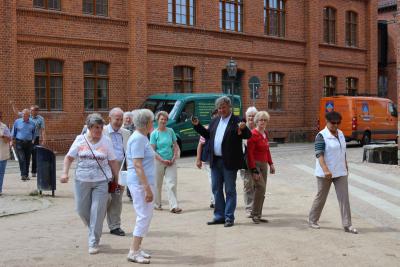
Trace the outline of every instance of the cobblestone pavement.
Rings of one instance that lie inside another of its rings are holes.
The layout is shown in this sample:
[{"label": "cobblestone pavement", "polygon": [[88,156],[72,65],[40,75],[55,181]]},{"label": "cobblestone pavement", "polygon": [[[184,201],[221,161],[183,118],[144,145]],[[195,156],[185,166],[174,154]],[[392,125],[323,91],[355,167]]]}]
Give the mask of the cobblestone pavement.
[{"label": "cobblestone pavement", "polygon": [[[160,266],[186,266],[190,265],[223,266],[400,266],[400,168],[395,166],[361,163],[362,148],[351,146],[348,150],[350,172],[349,181],[350,199],[354,224],[361,234],[355,235],[347,234],[341,228],[339,210],[333,186],[329,196],[320,221],[321,229],[317,230],[310,229],[307,224],[307,217],[316,189],[316,181],[312,174],[314,163],[313,144],[285,144],[271,149],[277,173],[268,177],[267,192],[263,214],[271,223],[255,225],[245,215],[243,206],[242,181],[239,176],[237,180],[238,202],[235,225],[232,229],[221,226],[207,226],[205,222],[212,218],[212,210],[208,207],[210,194],[206,173],[194,167],[194,156],[186,156],[179,160],[178,179],[178,199],[184,212],[178,215],[170,213],[166,210],[155,212],[149,235],[145,239],[143,245],[153,255],[152,264]],[[0,216],[0,252],[0,266],[132,266],[125,259],[132,236],[118,237],[110,235],[105,222],[99,255],[87,255],[87,231],[74,210],[73,183],[57,185],[56,197],[52,198],[47,191],[45,196],[28,196],[36,187],[36,179],[26,182],[20,181],[16,162],[9,162],[5,179],[3,195],[0,199],[0,214],[6,209],[9,216]],[[134,226],[135,214],[128,198],[124,197],[122,228],[127,232],[131,232]],[[12,210],[20,210],[33,205],[34,212],[10,215]],[[61,170],[62,156],[57,158],[57,169]],[[164,193],[164,206],[168,207]]]}]

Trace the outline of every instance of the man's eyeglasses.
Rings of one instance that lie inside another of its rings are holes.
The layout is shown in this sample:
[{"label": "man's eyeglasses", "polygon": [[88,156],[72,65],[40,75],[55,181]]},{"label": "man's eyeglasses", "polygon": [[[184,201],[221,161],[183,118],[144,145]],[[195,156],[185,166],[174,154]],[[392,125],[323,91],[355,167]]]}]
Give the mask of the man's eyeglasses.
[{"label": "man's eyeglasses", "polygon": [[341,123],[341,121],[330,121],[330,124],[335,125],[340,125]]}]

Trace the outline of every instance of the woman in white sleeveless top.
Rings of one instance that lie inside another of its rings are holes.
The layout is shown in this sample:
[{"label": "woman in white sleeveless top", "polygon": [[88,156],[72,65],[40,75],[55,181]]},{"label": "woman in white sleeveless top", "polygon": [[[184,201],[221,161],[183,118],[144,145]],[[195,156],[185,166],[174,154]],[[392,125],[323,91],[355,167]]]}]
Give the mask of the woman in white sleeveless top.
[{"label": "woman in white sleeveless top", "polygon": [[342,224],[345,232],[356,234],[359,232],[352,226],[348,190],[348,167],[346,157],[346,143],[345,138],[341,130],[338,129],[342,118],[339,112],[332,111],[326,114],[326,127],[317,134],[315,142],[316,162],[315,175],[317,178],[318,191],[313,203],[309,216],[309,226],[314,229],[319,229],[320,227],[318,221],[320,217],[329,192],[330,187],[333,182],[339,203],[342,220]]}]

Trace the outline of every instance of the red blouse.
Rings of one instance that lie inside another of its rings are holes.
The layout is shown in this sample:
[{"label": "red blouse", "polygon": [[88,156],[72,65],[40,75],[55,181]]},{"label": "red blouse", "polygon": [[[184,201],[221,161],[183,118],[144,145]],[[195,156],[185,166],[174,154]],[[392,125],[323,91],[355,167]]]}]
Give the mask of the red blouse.
[{"label": "red blouse", "polygon": [[253,129],[251,138],[247,140],[247,158],[248,168],[251,169],[256,168],[255,161],[266,162],[270,165],[272,165],[273,164],[271,154],[270,152],[268,139],[266,130],[265,133],[266,137],[264,139],[264,137],[257,129]]}]

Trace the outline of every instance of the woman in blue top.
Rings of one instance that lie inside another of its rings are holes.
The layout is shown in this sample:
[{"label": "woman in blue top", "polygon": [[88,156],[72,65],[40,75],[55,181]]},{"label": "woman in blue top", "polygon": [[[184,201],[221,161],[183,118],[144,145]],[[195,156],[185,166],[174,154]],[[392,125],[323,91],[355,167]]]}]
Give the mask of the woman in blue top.
[{"label": "woman in blue top", "polygon": [[179,213],[183,210],[178,207],[177,194],[177,169],[176,162],[179,152],[179,147],[177,143],[177,138],[173,130],[173,129],[166,127],[168,119],[168,113],[164,111],[161,111],[155,116],[158,123],[158,128],[151,133],[150,139],[150,143],[153,147],[156,153],[156,189],[157,189],[155,197],[155,209],[162,210],[161,201],[161,194],[164,177],[167,189],[167,192],[169,203],[171,213]]},{"label": "woman in blue top", "polygon": [[155,183],[155,178],[154,153],[153,149],[149,143],[147,136],[153,128],[154,115],[150,110],[146,109],[133,110],[133,120],[136,127],[135,131],[130,137],[128,141],[126,154],[128,173],[127,180],[127,184],[133,199],[133,204],[136,214],[136,222],[133,234],[133,238],[128,257],[128,261],[140,263],[150,263],[151,256],[141,249],[141,244],[144,237],[148,231],[153,214],[153,198]]}]

